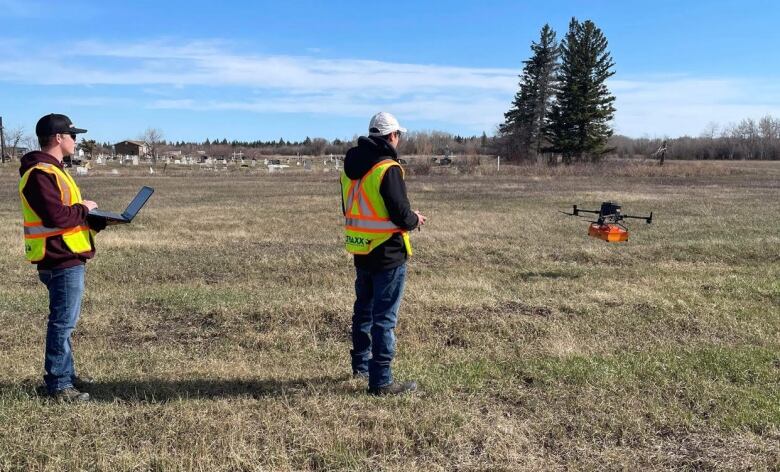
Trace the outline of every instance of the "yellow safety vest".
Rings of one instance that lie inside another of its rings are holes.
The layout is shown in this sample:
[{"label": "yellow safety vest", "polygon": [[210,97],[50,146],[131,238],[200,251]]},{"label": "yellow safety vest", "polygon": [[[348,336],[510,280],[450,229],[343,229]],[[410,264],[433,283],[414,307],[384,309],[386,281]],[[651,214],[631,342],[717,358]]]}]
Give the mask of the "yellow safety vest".
[{"label": "yellow safety vest", "polygon": [[357,180],[351,180],[343,171],[341,177],[342,195],[345,211],[345,244],[348,253],[364,255],[369,253],[378,246],[386,241],[395,233],[401,233],[403,238],[407,254],[412,256],[412,249],[407,230],[403,230],[392,222],[380,192],[380,188],[384,174],[391,166],[399,166],[403,177],[403,169],[398,162],[391,159],[387,159],[378,163],[373,167],[361,178]]},{"label": "yellow safety vest", "polygon": [[47,238],[60,235],[70,251],[76,254],[88,252],[94,250],[93,236],[87,224],[66,228],[55,228],[45,227],[41,219],[30,206],[25,197],[23,192],[32,171],[39,170],[55,176],[58,187],[60,191],[61,201],[64,206],[69,206],[82,202],[82,198],[78,187],[70,175],[55,165],[47,163],[39,163],[26,171],[20,180],[18,188],[24,221],[24,237],[26,258],[33,263],[41,261],[45,256]]}]

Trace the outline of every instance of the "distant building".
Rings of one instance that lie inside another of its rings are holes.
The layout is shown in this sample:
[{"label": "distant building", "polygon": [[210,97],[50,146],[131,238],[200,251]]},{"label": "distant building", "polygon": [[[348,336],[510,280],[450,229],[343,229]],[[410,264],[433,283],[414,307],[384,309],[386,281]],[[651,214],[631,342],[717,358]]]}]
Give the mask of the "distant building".
[{"label": "distant building", "polygon": [[141,141],[137,141],[127,140],[114,144],[115,153],[118,155],[137,156],[145,156],[148,152],[148,148],[146,144]]}]

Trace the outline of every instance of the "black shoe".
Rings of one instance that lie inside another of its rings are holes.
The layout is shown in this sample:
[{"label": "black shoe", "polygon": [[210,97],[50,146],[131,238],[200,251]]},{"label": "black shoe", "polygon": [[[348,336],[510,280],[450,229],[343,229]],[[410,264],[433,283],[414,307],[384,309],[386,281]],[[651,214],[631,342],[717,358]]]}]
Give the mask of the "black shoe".
[{"label": "black shoe", "polygon": [[59,402],[68,403],[84,402],[89,401],[90,397],[88,393],[81,392],[75,388],[72,387],[59,390],[51,394],[52,397]]},{"label": "black shoe", "polygon": [[369,378],[369,376],[368,372],[353,371],[352,376],[353,379],[362,380],[366,380],[366,382]]},{"label": "black shoe", "polygon": [[77,376],[72,378],[72,382],[73,386],[77,389],[82,389],[87,388],[95,384],[95,380],[91,377],[81,375],[83,376]]},{"label": "black shoe", "polygon": [[369,394],[380,396],[389,395],[400,395],[409,392],[414,392],[417,388],[417,383],[412,381],[402,383],[396,382],[380,387],[371,387],[367,390]]}]

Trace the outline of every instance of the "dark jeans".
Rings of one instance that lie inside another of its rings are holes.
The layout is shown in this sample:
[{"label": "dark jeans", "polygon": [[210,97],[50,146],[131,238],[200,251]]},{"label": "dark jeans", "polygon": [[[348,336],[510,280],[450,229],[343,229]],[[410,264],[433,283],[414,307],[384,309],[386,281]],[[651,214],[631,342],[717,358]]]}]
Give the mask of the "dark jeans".
[{"label": "dark jeans", "polygon": [[352,335],[353,347],[351,351],[353,372],[369,372],[369,387],[381,387],[392,383],[393,379],[390,365],[394,357],[396,342],[394,332],[398,316],[398,311],[403,292],[406,272],[406,263],[396,268],[384,271],[372,272],[357,268],[355,286],[356,296],[352,321]]},{"label": "dark jeans", "polygon": [[85,278],[85,265],[80,265],[64,269],[48,270],[39,270],[39,278],[47,287],[49,294],[49,316],[47,328],[44,368],[45,372],[44,379],[47,389],[51,393],[73,386],[73,379],[76,375],[73,360],[71,345],[71,333],[75,328],[79,318]]}]

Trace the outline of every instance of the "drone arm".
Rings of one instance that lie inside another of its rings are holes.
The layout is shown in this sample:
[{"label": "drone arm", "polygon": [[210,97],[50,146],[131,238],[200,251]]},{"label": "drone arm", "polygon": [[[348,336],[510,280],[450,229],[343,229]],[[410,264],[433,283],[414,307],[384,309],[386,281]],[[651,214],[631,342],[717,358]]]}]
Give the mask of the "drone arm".
[{"label": "drone arm", "polygon": [[626,215],[622,215],[624,219],[625,218],[641,219],[646,221],[648,224],[652,223],[652,218],[653,216],[652,211],[649,216],[638,216]]},{"label": "drone arm", "polygon": [[580,209],[576,208],[576,204],[575,206],[575,210],[574,208],[575,214],[580,213],[586,213],[599,214],[602,213],[598,210],[588,210]]}]

